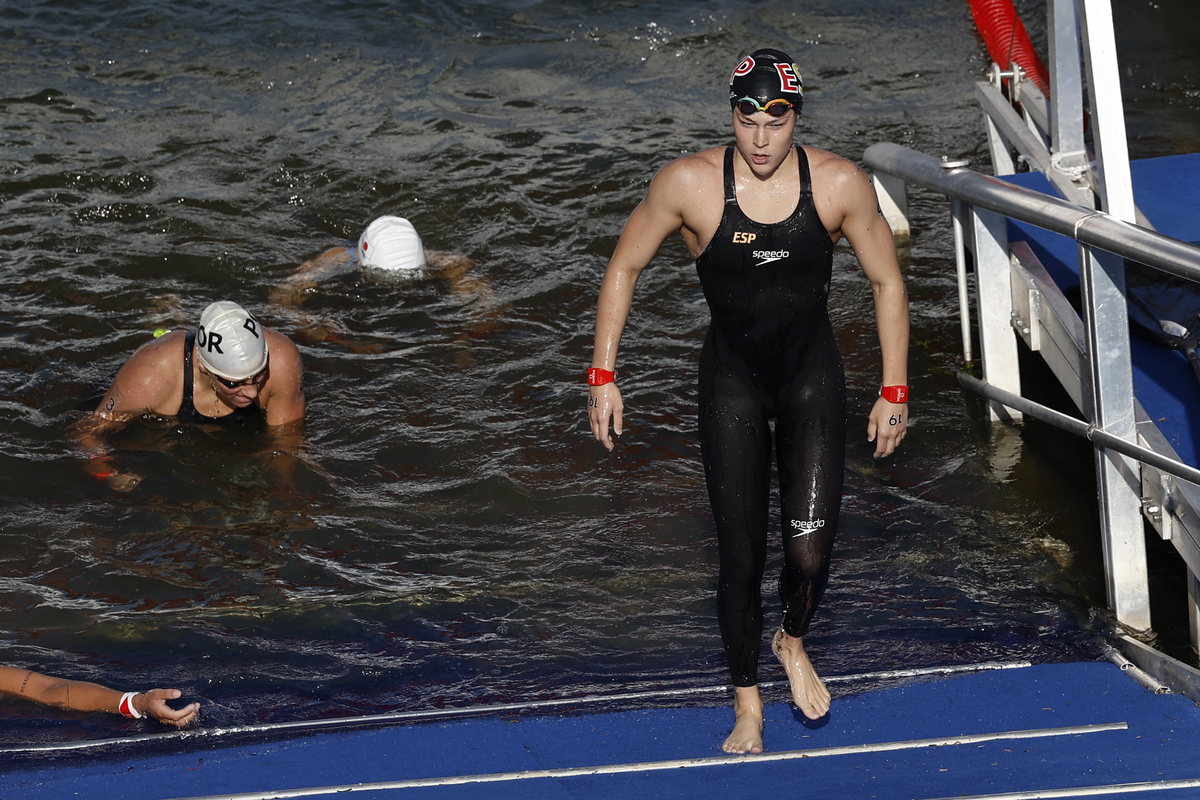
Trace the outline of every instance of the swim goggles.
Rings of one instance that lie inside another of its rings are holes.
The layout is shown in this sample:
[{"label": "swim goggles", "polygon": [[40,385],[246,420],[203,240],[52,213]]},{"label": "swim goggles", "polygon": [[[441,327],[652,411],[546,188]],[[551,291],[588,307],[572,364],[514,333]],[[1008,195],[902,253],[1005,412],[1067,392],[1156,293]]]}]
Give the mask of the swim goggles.
[{"label": "swim goggles", "polygon": [[733,106],[745,116],[751,116],[758,112],[765,112],[776,118],[784,116],[790,110],[794,108],[793,102],[780,98],[770,101],[764,106],[759,104],[757,100],[748,96],[738,99]]},{"label": "swim goggles", "polygon": [[247,385],[260,383],[267,377],[269,368],[269,360],[268,363],[264,368],[254,375],[244,379],[236,381],[227,379],[213,374],[213,377],[228,389],[233,390]]}]

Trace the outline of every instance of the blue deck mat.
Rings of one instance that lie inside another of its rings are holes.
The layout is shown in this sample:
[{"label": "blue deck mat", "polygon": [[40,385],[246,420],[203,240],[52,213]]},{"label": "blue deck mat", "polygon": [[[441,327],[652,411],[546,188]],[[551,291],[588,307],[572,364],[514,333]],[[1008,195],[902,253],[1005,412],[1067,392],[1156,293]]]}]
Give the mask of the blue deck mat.
[{"label": "blue deck mat", "polygon": [[[578,798],[677,797],[695,800],[774,796],[783,787],[787,797],[908,799],[1200,778],[1200,709],[1180,695],[1154,695],[1107,662],[1046,665],[966,675],[838,699],[823,726],[802,725],[788,703],[767,706],[767,752],[812,750],[812,756],[776,762],[750,756],[729,764],[615,774],[530,778],[485,784],[360,790],[355,798]],[[0,762],[0,798],[174,798],[588,766],[721,757],[719,747],[731,720],[729,708],[686,708],[559,716],[489,717],[306,736],[284,741],[219,747],[184,754],[87,759],[75,756],[29,771],[15,771]],[[820,748],[1121,722],[1128,729],[851,754],[819,755]]]},{"label": "blue deck mat", "polygon": [[[1131,345],[1135,394],[1184,463],[1200,465],[1200,385],[1182,353],[1132,334]],[[1136,203],[1160,233],[1187,242],[1200,241],[1200,209],[1194,199],[1200,180],[1200,153],[1130,162]],[[1059,287],[1068,293],[1078,290],[1079,283],[1077,247],[1073,239],[1020,222],[1009,222],[1009,240],[1026,240]],[[1048,194],[1056,194],[1043,174],[1030,172],[1003,177],[1005,181]]]}]

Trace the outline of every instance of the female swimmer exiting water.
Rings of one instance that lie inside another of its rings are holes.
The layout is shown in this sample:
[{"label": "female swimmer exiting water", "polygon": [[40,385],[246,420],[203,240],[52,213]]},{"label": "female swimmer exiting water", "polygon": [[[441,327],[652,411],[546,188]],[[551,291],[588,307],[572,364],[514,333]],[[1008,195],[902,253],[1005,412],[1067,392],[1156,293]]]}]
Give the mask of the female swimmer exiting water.
[{"label": "female swimmer exiting water", "polygon": [[766,560],[772,420],[779,475],[785,564],[779,583],[784,622],[771,643],[788,676],[794,702],[810,720],[827,714],[831,696],[813,669],[802,643],[826,585],[842,493],[845,419],[844,375],[827,313],[834,244],[846,237],[873,289],[882,356],[883,389],[870,414],[866,434],[878,457],[890,455],[906,434],[908,307],[891,231],[879,211],[875,192],[866,174],[849,161],[823,150],[793,145],[793,133],[803,100],[800,72],[785,53],[761,49],[739,62],[729,81],[736,144],[678,158],[655,175],[647,195],[628,220],[606,272],[599,297],[588,413],[594,437],[612,450],[609,423],[621,435],[623,403],[613,375],[620,336],[628,316],[636,280],[667,236],[678,230],[692,255],[713,318],[700,359],[699,425],[706,480],[718,536],[720,570],[717,603],[721,635],[735,691],[735,726],[723,746],[728,753],[762,752],[763,708],[756,681],[763,622],[760,587]]}]

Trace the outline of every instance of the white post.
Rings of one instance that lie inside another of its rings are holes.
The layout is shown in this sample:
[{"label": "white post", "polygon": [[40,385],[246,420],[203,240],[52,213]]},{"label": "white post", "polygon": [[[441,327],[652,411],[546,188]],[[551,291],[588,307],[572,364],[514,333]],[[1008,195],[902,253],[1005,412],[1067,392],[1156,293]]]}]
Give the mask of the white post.
[{"label": "white post", "polygon": [[1098,169],[1098,188],[1103,210],[1113,216],[1128,222],[1136,222],[1136,216],[1131,177],[1120,81],[1110,0],[1080,0],[1081,23],[1084,42],[1084,53],[1087,69],[1092,128]]},{"label": "white post", "polygon": [[[1120,256],[1079,246],[1083,311],[1089,371],[1091,423],[1113,435],[1137,443],[1126,302],[1124,295],[1124,262]],[[1105,448],[1095,448],[1098,496],[1109,605],[1120,623],[1136,630],[1147,630],[1151,626],[1141,498],[1140,463]]]},{"label": "white post", "polygon": [[[1123,258],[1080,245],[1080,271],[1092,398],[1092,422],[1112,435],[1137,443]],[[1140,465],[1114,452],[1097,447],[1096,464],[1105,561],[1108,578],[1108,603],[1121,623],[1133,629],[1146,630],[1151,626],[1141,499]],[[1091,106],[1091,123],[1096,147],[1101,208],[1114,217],[1133,223],[1136,214],[1133,196],[1111,6],[1109,0],[1080,0],[1081,24]]]},{"label": "white post", "polygon": [[[974,247],[981,357],[985,381],[1015,394],[1021,394],[1016,335],[1012,327],[1011,271],[1008,251],[1007,220],[1001,214],[974,207],[968,207]],[[990,416],[992,420],[1018,421],[1022,418],[1021,413],[989,400]]]},{"label": "white post", "polygon": [[974,359],[972,349],[969,307],[969,296],[966,265],[963,218],[965,213],[964,205],[959,199],[952,199],[951,211],[954,239],[957,283],[960,311],[960,329],[964,362],[970,365]]},{"label": "white post", "polygon": [[1051,168],[1073,179],[1078,174],[1081,179],[1069,200],[1094,208],[1094,201],[1083,180],[1086,175],[1088,160],[1084,138],[1083,93],[1079,35],[1079,19],[1076,7],[1077,0],[1048,0],[1049,41],[1051,95],[1049,104],[1051,143]]},{"label": "white post", "polygon": [[985,112],[984,117],[988,144],[992,162],[993,174],[999,176],[1013,174],[1017,171],[1010,150],[1010,144],[993,121],[990,115]]},{"label": "white post", "polygon": [[906,185],[903,179],[878,171],[873,171],[871,175],[878,199],[879,207],[890,227],[895,238],[907,238],[910,234],[910,226],[908,216]]}]

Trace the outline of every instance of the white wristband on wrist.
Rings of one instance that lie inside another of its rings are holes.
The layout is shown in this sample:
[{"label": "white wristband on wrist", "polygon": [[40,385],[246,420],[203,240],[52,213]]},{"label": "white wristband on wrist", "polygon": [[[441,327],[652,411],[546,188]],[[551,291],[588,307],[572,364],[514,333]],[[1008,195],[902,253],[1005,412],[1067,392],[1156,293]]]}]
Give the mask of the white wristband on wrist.
[{"label": "white wristband on wrist", "polygon": [[144,715],[138,712],[133,703],[133,698],[139,693],[135,692],[126,692],[121,698],[118,708],[121,714],[130,719],[141,719]]}]

